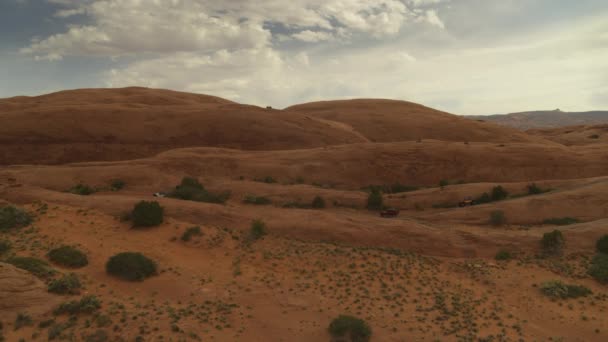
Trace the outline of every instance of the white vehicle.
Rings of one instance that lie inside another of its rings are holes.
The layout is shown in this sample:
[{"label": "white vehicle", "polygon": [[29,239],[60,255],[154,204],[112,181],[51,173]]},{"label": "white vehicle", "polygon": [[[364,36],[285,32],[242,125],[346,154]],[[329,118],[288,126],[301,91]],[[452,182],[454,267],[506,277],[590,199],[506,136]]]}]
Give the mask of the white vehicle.
[{"label": "white vehicle", "polygon": [[166,194],[161,192],[157,192],[152,195],[155,197],[159,197],[163,198],[166,197]]}]

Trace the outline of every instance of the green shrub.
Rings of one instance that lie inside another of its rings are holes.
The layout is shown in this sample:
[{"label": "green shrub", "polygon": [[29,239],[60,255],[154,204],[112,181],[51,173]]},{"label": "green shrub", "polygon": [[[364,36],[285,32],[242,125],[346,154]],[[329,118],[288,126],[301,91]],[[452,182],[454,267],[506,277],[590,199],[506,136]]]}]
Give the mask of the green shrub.
[{"label": "green shrub", "polygon": [[501,226],[506,223],[506,220],[504,212],[500,210],[495,210],[490,213],[490,223],[495,226]]},{"label": "green shrub", "polygon": [[260,205],[267,205],[272,203],[271,200],[266,197],[260,196],[256,196],[248,195],[244,198],[243,203],[249,204]]},{"label": "green shrub", "polygon": [[189,228],[182,234],[181,239],[182,241],[186,242],[190,241],[193,236],[201,236],[202,234],[200,227],[196,226],[195,227],[191,227]]},{"label": "green shrub", "polygon": [[72,187],[69,191],[69,192],[74,194],[86,196],[86,195],[90,195],[96,192],[97,191],[93,188],[85,184],[77,184],[76,186]]},{"label": "green shrub", "polygon": [[184,177],[180,185],[176,186],[174,190],[167,196],[184,200],[211,203],[225,203],[231,195],[227,192],[216,194],[208,192],[203,185],[199,183],[197,179],[189,177]]},{"label": "green shrub", "polygon": [[99,299],[94,295],[88,295],[83,297],[78,301],[71,301],[60,304],[53,312],[55,315],[68,314],[73,315],[81,313],[92,313],[96,311],[101,308],[101,303]]},{"label": "green shrub", "polygon": [[501,250],[496,253],[495,258],[497,260],[510,260],[512,257],[511,253],[509,251],[505,250]]},{"label": "green shrub", "polygon": [[60,294],[79,294],[82,286],[79,279],[77,275],[73,273],[65,275],[58,279],[55,279],[50,282],[48,286],[48,292]]},{"label": "green shrub", "polygon": [[33,321],[31,317],[28,314],[24,313],[18,313],[15,320],[14,326],[14,330],[17,330],[25,326],[29,326],[33,325]]},{"label": "green shrub", "polygon": [[574,224],[581,222],[578,219],[570,217],[564,217],[560,218],[554,218],[544,219],[543,224],[555,225],[562,226]]},{"label": "green shrub", "polygon": [[406,192],[415,191],[419,189],[419,187],[413,186],[404,185],[399,183],[393,183],[395,184],[376,185],[372,185],[362,188],[363,191],[370,192],[374,190],[380,191],[384,193],[388,193],[390,194]]},{"label": "green shrub", "polygon": [[588,271],[589,274],[598,281],[604,284],[608,284],[608,254],[600,253],[593,258]]},{"label": "green shrub", "polygon": [[266,183],[272,184],[277,182],[277,180],[271,176],[265,176],[267,177],[259,178],[254,179],[254,181]]},{"label": "green shrub", "polygon": [[543,236],[541,243],[543,250],[546,254],[560,254],[565,242],[563,235],[560,230],[554,230],[554,231],[546,233]]},{"label": "green shrub", "polygon": [[486,192],[485,191],[482,195],[475,199],[475,203],[482,204],[488,203],[492,202],[491,196]]},{"label": "green shrub", "polygon": [[46,278],[53,275],[57,272],[51,268],[48,263],[42,260],[32,257],[12,257],[5,261],[16,267],[27,271],[31,273],[40,278]]},{"label": "green shrub", "polygon": [[266,230],[266,226],[264,222],[261,220],[257,219],[257,220],[252,221],[250,229],[250,238],[253,240],[257,240],[261,238],[267,234]]},{"label": "green shrub", "polygon": [[501,186],[497,186],[493,187],[491,195],[491,200],[494,201],[498,201],[506,199],[508,196],[508,192]]},{"label": "green shrub", "polygon": [[13,206],[0,207],[0,232],[15,228],[19,228],[27,226],[33,222],[33,218],[27,211],[17,208]]},{"label": "green shrub", "polygon": [[593,134],[589,136],[588,137],[588,138],[593,139],[599,139],[600,136],[597,134]]},{"label": "green shrub", "polygon": [[570,285],[563,283],[560,281],[550,281],[542,284],[540,290],[543,294],[551,298],[557,299],[561,299],[576,298],[586,296],[592,293],[589,289],[583,286],[575,285]]},{"label": "green shrub", "polygon": [[313,200],[311,206],[316,209],[321,209],[326,207],[325,200],[320,196],[316,196]]},{"label": "green shrub", "polygon": [[547,190],[542,189],[539,187],[534,183],[527,185],[528,194],[531,195],[541,194],[547,192],[549,191]]},{"label": "green shrub", "polygon": [[297,201],[294,201],[286,203],[281,207],[286,208],[293,208],[306,209],[310,209],[311,207],[311,205],[306,203],[301,203]]},{"label": "green shrub", "polygon": [[55,263],[65,267],[78,268],[88,265],[88,258],[86,254],[72,246],[61,246],[61,247],[53,249],[48,253],[48,256],[51,261]]},{"label": "green shrub", "polygon": [[120,190],[124,188],[126,184],[123,180],[117,179],[111,181],[111,189],[112,191],[116,191]]},{"label": "green shrub", "polygon": [[93,333],[92,334],[87,336],[85,340],[85,342],[104,342],[109,340],[109,336],[107,332],[106,331],[102,329],[98,329]]},{"label": "green shrub", "polygon": [[339,317],[334,319],[330,324],[328,329],[333,338],[338,339],[347,339],[344,341],[357,342],[366,342],[370,341],[372,330],[366,322],[356,317],[345,315],[340,315]]},{"label": "green shrub", "polygon": [[148,227],[160,225],[163,222],[164,210],[157,201],[152,201],[149,202],[145,201],[141,201],[135,205],[131,215],[134,227]]},{"label": "green shrub", "polygon": [[[598,239],[596,243],[596,247],[597,251],[603,253],[608,254],[608,235],[603,235],[602,237]],[[1,248],[0,249],[0,255],[1,253]],[[1,242],[0,245],[1,246]]]},{"label": "green shrub", "polygon": [[130,281],[142,281],[146,278],[156,274],[157,266],[155,262],[140,253],[132,252],[123,252],[109,258],[108,262],[106,264],[106,270],[108,274]]},{"label": "green shrub", "polygon": [[449,185],[449,181],[444,179],[442,179],[441,181],[440,179],[439,185],[441,189],[442,189],[447,186]]},{"label": "green shrub", "polygon": [[368,195],[367,204],[367,209],[372,210],[382,210],[383,206],[383,199],[382,194],[380,191],[376,190],[372,190],[370,194]]},{"label": "green shrub", "polygon": [[2,255],[9,251],[11,248],[11,244],[9,241],[5,240],[0,240],[0,255]]}]

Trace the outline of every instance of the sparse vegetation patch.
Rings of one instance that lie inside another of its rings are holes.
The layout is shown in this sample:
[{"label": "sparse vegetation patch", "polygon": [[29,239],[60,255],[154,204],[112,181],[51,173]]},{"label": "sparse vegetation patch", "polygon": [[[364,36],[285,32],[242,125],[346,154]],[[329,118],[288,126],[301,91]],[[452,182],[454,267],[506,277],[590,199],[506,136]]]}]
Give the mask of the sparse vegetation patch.
[{"label": "sparse vegetation patch", "polygon": [[542,224],[555,225],[562,226],[574,224],[581,222],[578,219],[570,217],[563,217],[559,218],[553,218],[545,219]]},{"label": "sparse vegetation patch", "polygon": [[12,206],[6,206],[0,208],[0,232],[15,228],[19,228],[27,226],[32,223],[33,219],[32,215],[26,211],[22,209]]},{"label": "sparse vegetation patch", "polygon": [[69,273],[71,274],[64,275],[60,278],[52,280],[48,286],[48,292],[60,294],[79,294],[82,286],[80,281],[77,275],[73,273]]},{"label": "sparse vegetation patch", "polygon": [[73,315],[83,313],[92,313],[96,311],[101,308],[101,301],[94,295],[83,296],[79,301],[71,301],[60,304],[53,312],[55,315],[68,314]]},{"label": "sparse vegetation patch", "polygon": [[258,219],[259,220],[254,220],[251,224],[250,230],[250,234],[249,235],[251,240],[256,240],[260,239],[265,235],[267,234],[266,230],[266,226],[264,222],[263,221]]},{"label": "sparse vegetation patch", "polygon": [[562,232],[558,230],[554,230],[554,231],[544,234],[541,243],[544,253],[551,255],[560,254],[565,242]]},{"label": "sparse vegetation patch", "polygon": [[599,282],[604,284],[608,284],[608,254],[600,253],[593,258],[589,268],[588,273]]},{"label": "sparse vegetation patch", "polygon": [[249,204],[260,205],[267,205],[272,203],[272,202],[269,198],[262,196],[258,196],[248,195],[244,198],[243,203]]},{"label": "sparse vegetation patch", "polygon": [[27,271],[31,273],[40,278],[47,278],[55,274],[57,272],[51,268],[48,263],[42,260],[32,257],[12,257],[5,261],[16,267]]},{"label": "sparse vegetation patch", "polygon": [[563,299],[583,297],[588,295],[593,292],[585,286],[576,285],[572,285],[566,284],[560,281],[550,281],[542,284],[540,290],[544,295],[554,299]]},{"label": "sparse vegetation patch", "polygon": [[315,197],[312,202],[311,206],[315,209],[321,209],[326,207],[325,200],[320,196],[315,196]]},{"label": "sparse vegetation patch", "polygon": [[383,206],[383,199],[382,194],[379,190],[373,189],[368,196],[367,203],[367,209],[372,210],[382,210]]},{"label": "sparse vegetation patch", "polygon": [[498,260],[509,260],[512,258],[512,254],[508,251],[503,249],[503,250],[498,251],[495,256],[495,259]]}]

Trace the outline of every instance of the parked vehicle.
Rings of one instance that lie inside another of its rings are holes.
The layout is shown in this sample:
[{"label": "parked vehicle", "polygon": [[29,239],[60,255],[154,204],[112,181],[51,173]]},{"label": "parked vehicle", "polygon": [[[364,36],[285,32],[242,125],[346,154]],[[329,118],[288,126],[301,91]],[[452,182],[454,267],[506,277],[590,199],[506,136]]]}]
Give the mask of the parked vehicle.
[{"label": "parked vehicle", "polygon": [[388,208],[381,211],[380,214],[381,217],[394,217],[398,216],[399,212],[400,211],[394,208]]},{"label": "parked vehicle", "polygon": [[470,197],[466,197],[463,201],[459,202],[459,207],[472,206],[476,204],[475,200]]}]

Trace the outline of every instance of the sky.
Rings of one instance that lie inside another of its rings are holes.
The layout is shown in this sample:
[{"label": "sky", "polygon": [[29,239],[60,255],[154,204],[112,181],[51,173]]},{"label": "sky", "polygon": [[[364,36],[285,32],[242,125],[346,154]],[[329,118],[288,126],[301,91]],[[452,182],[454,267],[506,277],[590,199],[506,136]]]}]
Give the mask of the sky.
[{"label": "sky", "polygon": [[0,0],[0,98],[22,95],[37,95],[65,89],[138,86],[162,88],[214,95],[243,103],[280,108],[303,102],[350,98],[387,98],[411,101],[456,114],[492,114],[534,110],[578,111],[608,109],[608,0],[212,0]]}]

